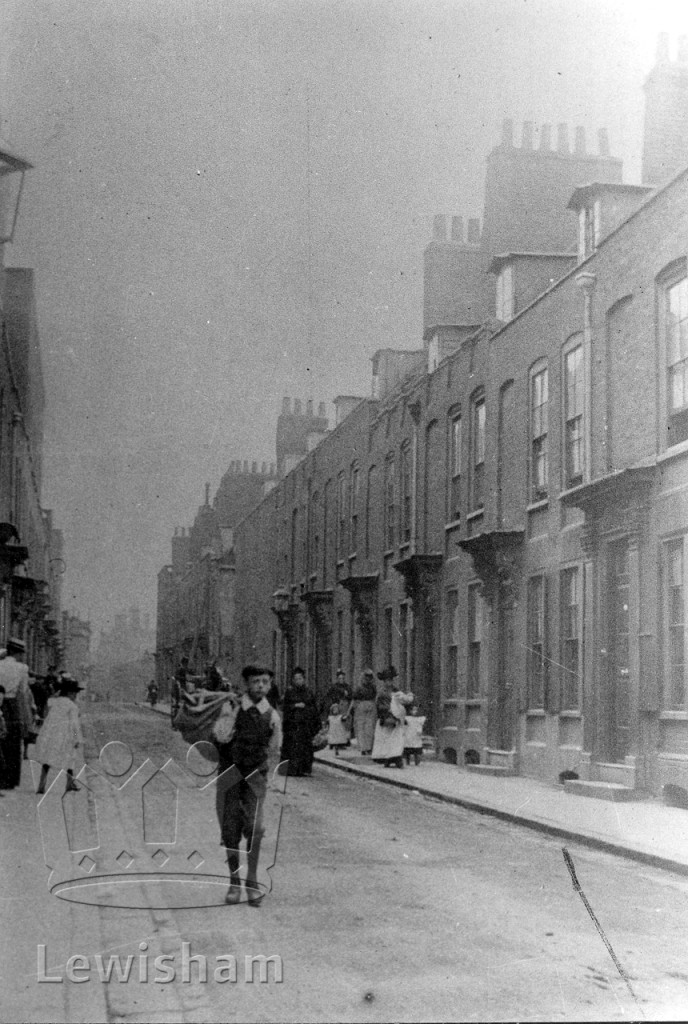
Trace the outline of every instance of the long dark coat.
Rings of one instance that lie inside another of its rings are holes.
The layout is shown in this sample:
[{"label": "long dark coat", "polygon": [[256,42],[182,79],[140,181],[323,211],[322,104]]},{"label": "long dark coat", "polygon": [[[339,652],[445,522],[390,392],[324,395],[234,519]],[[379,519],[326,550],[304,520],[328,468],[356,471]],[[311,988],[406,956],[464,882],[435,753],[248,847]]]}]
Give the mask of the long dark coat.
[{"label": "long dark coat", "polygon": [[287,689],[283,702],[282,711],[283,740],[280,760],[289,760],[288,775],[311,774],[313,755],[312,739],[320,729],[321,723],[315,698],[307,686],[299,687],[292,686]]}]

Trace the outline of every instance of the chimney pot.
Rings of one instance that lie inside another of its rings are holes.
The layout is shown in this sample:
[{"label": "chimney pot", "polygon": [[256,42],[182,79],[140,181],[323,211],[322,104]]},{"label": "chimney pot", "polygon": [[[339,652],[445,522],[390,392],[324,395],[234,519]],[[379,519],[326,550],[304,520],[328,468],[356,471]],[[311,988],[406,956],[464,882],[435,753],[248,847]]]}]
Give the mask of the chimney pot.
[{"label": "chimney pot", "polygon": [[324,402],[320,402],[318,408],[318,418],[326,418],[326,407]]},{"label": "chimney pot", "polygon": [[678,40],[677,59],[679,63],[688,63],[688,36],[684,35],[679,36]]},{"label": "chimney pot", "polygon": [[257,465],[258,467],[257,461],[253,461],[251,465],[251,470],[252,474],[256,474],[257,472]]},{"label": "chimney pot", "polygon": [[244,460],[243,465],[243,472],[244,474],[248,474],[249,470],[249,465],[248,460]]},{"label": "chimney pot", "polygon": [[276,467],[275,463],[270,463],[270,476],[275,477]]},{"label": "chimney pot", "polygon": [[477,218],[470,218],[468,221],[468,232],[467,239],[469,244],[479,244],[480,240],[480,220]]},{"label": "chimney pot", "polygon": [[209,501],[210,483],[206,483],[205,486],[205,505],[207,506],[209,505]]},{"label": "chimney pot", "polygon": [[291,411],[291,399],[288,397],[284,397],[282,403],[282,414],[289,415]]},{"label": "chimney pot", "polygon": [[453,216],[451,223],[451,240],[455,242],[464,243],[464,231],[463,218],[460,216]]},{"label": "chimney pot", "polygon": [[656,63],[662,63],[669,62],[670,58],[669,51],[669,33],[659,33],[657,38],[656,59]]},{"label": "chimney pot", "polygon": [[575,132],[575,155],[585,155],[586,151],[585,128],[581,126],[577,126]]},{"label": "chimney pot", "polygon": [[524,121],[522,128],[522,149],[532,150],[533,146],[533,121]]},{"label": "chimney pot", "polygon": [[306,416],[313,418],[313,400],[309,399],[306,403]]},{"label": "chimney pot", "polygon": [[264,460],[261,465],[261,475],[265,476],[267,472],[267,464]]},{"label": "chimney pot", "polygon": [[504,119],[502,123],[502,146],[511,148],[513,145],[514,128],[512,119]]},{"label": "chimney pot", "polygon": [[546,152],[550,151],[551,145],[551,124],[544,124],[541,129],[539,146],[540,150]]},{"label": "chimney pot", "polygon": [[294,416],[302,416],[302,403],[300,399],[294,399]]},{"label": "chimney pot", "polygon": [[598,141],[599,155],[605,157],[609,157],[610,151],[608,131],[605,127],[598,130]]},{"label": "chimney pot", "polygon": [[446,217],[442,214],[434,215],[433,222],[433,238],[437,241],[446,241]]},{"label": "chimney pot", "polygon": [[568,124],[564,123],[559,123],[557,127],[557,149],[560,154],[569,154]]}]

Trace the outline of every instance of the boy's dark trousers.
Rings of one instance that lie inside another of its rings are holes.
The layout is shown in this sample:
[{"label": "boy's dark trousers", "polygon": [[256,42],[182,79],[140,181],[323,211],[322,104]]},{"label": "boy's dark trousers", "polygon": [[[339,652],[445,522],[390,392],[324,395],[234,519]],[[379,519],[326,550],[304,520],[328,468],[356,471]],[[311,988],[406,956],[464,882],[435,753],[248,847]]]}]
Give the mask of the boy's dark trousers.
[{"label": "boy's dark trousers", "polygon": [[221,833],[221,843],[226,848],[229,869],[232,876],[239,873],[239,847],[243,837],[247,842],[247,880],[255,882],[262,838],[264,833],[263,808],[267,785],[267,772],[258,770],[252,773],[248,779],[244,778],[239,779],[232,785],[218,785],[216,806]]}]

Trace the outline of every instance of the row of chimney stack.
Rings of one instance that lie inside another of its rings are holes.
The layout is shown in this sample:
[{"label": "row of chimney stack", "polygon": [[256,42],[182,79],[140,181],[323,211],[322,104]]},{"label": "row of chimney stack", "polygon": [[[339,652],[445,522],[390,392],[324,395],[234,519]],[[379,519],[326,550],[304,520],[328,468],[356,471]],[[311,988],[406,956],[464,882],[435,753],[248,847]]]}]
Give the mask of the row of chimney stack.
[{"label": "row of chimney stack", "polygon": [[[570,155],[569,138],[569,126],[565,123],[559,123],[557,127],[557,153],[564,155]],[[525,150],[534,150],[534,135],[535,127],[533,121],[524,121],[522,127],[521,148]],[[545,124],[540,127],[539,140],[539,151],[544,152],[552,152],[552,124]],[[580,126],[575,128],[574,156],[586,156],[586,137],[585,128]],[[511,149],[514,145],[514,127],[512,119],[504,119],[502,127],[502,146]],[[610,153],[608,132],[607,128],[600,128],[597,133],[599,153],[601,157],[608,157]]]},{"label": "row of chimney stack", "polygon": [[[284,397],[282,403],[282,415],[292,415],[299,416],[303,415],[302,408],[302,403],[300,399],[294,399],[292,414],[291,399],[288,397]],[[307,417],[314,418],[314,400],[308,399],[305,405],[305,414]],[[326,407],[324,402],[320,402],[318,407],[317,418],[326,418]]]},{"label": "row of chimney stack", "polygon": [[[656,59],[657,63],[666,63],[671,62],[670,51],[670,33],[659,33],[657,39]],[[688,36],[684,35],[679,35],[677,42],[677,54],[676,59],[678,63],[688,63]]]},{"label": "row of chimney stack", "polygon": [[[479,246],[481,238],[480,223],[480,218],[469,218],[468,223],[467,239],[464,234],[464,219],[460,216],[451,216],[451,231],[450,238],[452,242]],[[437,241],[447,241],[447,218],[442,213],[433,217],[433,238]]]},{"label": "row of chimney stack", "polygon": [[[258,474],[258,461],[251,462],[249,471],[249,464],[248,460],[232,460],[229,465],[228,471],[230,475],[239,474]],[[260,475],[265,476],[274,477],[276,473],[275,463],[268,463],[264,461],[261,464]]]}]

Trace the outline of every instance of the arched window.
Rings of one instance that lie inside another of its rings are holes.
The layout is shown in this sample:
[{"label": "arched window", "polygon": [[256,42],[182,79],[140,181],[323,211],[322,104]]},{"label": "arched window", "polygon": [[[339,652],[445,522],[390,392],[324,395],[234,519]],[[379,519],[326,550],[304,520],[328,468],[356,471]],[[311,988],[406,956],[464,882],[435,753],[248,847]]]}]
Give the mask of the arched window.
[{"label": "arched window", "polygon": [[411,455],[410,444],[407,440],[401,447],[400,458],[400,544],[406,544],[410,543],[412,528],[412,492],[411,469]]},{"label": "arched window", "polygon": [[485,467],[485,440],[486,416],[485,395],[483,389],[474,395],[471,406],[471,511],[478,511],[484,507]]},{"label": "arched window", "polygon": [[585,361],[582,335],[576,335],[564,346],[562,363],[563,379],[563,459],[564,487],[571,488],[584,482],[586,470],[585,461]]},{"label": "arched window", "polygon": [[547,499],[549,490],[548,478],[549,474],[548,433],[549,426],[548,371],[547,362],[541,361],[534,365],[530,372],[529,389],[529,414],[530,432],[529,455],[529,495],[531,503]]}]

